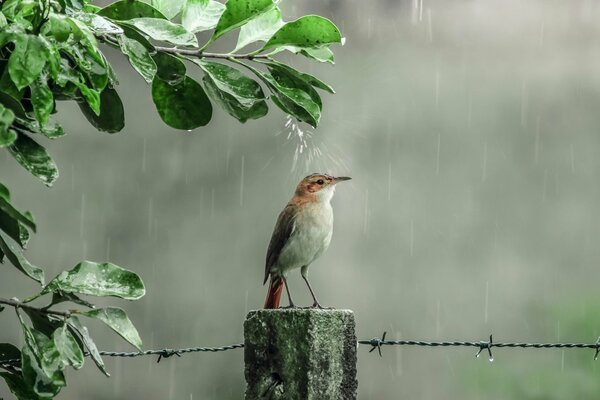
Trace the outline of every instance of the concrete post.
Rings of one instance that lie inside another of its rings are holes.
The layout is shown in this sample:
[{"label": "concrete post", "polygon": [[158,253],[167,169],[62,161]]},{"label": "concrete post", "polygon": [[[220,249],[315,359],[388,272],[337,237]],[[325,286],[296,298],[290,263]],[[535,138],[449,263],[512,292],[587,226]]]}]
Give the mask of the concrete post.
[{"label": "concrete post", "polygon": [[250,311],[244,324],[245,354],[246,400],[280,399],[301,400],[324,400],[335,399],[352,400],[356,399],[357,382],[356,377],[356,358],[357,342],[355,334],[355,324],[353,312],[349,310],[284,309]]}]

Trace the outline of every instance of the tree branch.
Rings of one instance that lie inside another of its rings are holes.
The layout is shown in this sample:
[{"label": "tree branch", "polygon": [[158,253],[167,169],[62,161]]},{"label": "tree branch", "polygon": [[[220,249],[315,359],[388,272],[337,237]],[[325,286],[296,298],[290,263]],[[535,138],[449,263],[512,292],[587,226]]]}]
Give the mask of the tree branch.
[{"label": "tree branch", "polygon": [[268,55],[254,55],[251,53],[244,54],[226,53],[212,53],[204,52],[199,49],[182,49],[176,48],[155,46],[156,50],[172,54],[179,55],[191,56],[201,58],[231,59],[265,59],[269,57]]},{"label": "tree branch", "polygon": [[0,298],[0,304],[3,304],[14,307],[16,309],[20,308],[26,310],[30,310],[50,315],[60,316],[64,318],[68,318],[72,315],[70,311],[59,311],[51,310],[44,308],[32,306],[21,302],[14,298],[12,299]]}]

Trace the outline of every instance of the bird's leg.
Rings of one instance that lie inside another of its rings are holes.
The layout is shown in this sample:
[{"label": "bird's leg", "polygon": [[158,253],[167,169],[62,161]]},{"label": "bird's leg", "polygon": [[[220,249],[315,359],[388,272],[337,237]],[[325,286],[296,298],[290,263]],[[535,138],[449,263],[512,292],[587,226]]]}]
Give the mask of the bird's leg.
[{"label": "bird's leg", "polygon": [[302,277],[306,283],[313,298],[314,302],[312,306],[312,308],[324,309],[326,307],[324,307],[319,303],[313,290],[307,278],[307,274],[305,273],[301,273]]},{"label": "bird's leg", "polygon": [[296,307],[292,299],[287,282],[286,278],[282,276],[282,278],[284,282],[284,286],[285,286],[289,302],[289,306],[287,307],[281,307],[284,308],[296,308]]}]

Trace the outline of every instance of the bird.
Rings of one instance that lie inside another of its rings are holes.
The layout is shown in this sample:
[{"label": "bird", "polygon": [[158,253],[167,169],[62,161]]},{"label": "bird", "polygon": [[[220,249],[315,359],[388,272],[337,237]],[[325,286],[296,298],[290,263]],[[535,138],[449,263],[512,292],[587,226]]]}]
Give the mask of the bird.
[{"label": "bird", "polygon": [[325,174],[313,173],[300,181],[296,188],[293,196],[279,215],[270,240],[267,252],[263,285],[270,279],[268,293],[264,305],[264,309],[274,309],[279,308],[282,291],[285,286],[289,302],[289,308],[295,308],[287,283],[286,277],[291,270],[300,268],[302,278],[306,283],[314,301],[312,308],[323,309],[316,296],[307,276],[309,267],[329,246],[333,231],[333,210],[330,203],[338,183],[350,180],[350,177],[336,177]]}]

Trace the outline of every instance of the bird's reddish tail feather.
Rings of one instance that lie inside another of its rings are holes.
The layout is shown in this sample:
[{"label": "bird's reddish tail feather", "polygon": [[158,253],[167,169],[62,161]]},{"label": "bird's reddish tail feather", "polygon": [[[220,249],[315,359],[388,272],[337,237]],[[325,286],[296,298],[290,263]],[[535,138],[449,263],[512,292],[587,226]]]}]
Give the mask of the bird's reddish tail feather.
[{"label": "bird's reddish tail feather", "polygon": [[284,283],[282,279],[278,277],[271,277],[269,286],[269,290],[265,301],[264,308],[267,309],[275,309],[279,308],[280,301],[282,293],[284,287]]}]

